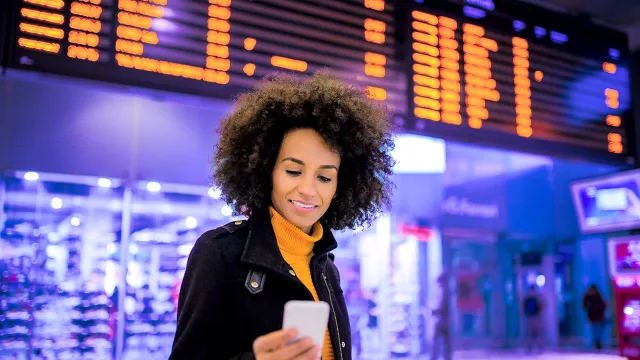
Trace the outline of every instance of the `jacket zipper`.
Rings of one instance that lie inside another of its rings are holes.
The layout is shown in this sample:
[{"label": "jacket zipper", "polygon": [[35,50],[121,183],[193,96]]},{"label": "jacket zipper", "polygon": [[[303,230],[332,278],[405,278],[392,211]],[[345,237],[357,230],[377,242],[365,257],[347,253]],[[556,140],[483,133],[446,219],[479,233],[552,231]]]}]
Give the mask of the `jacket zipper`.
[{"label": "jacket zipper", "polygon": [[342,343],[341,341],[339,328],[337,320],[337,316],[334,309],[331,293],[331,291],[328,284],[325,273],[323,272],[322,274],[325,285],[326,286],[329,297],[330,305],[331,312],[332,312],[335,323],[337,336],[338,338],[338,347],[340,356],[340,360],[343,360],[342,347]]}]

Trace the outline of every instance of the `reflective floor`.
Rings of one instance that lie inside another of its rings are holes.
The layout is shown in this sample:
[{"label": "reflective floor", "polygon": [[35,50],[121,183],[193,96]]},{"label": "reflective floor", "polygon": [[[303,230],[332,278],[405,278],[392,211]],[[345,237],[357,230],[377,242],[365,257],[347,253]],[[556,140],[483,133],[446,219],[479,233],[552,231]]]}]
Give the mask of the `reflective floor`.
[{"label": "reflective floor", "polygon": [[[571,352],[556,352],[550,351],[539,354],[527,354],[523,351],[457,351],[454,355],[454,360],[516,360],[520,359],[541,360],[620,360],[625,359],[610,352],[606,353]],[[429,360],[428,356],[425,360]]]}]

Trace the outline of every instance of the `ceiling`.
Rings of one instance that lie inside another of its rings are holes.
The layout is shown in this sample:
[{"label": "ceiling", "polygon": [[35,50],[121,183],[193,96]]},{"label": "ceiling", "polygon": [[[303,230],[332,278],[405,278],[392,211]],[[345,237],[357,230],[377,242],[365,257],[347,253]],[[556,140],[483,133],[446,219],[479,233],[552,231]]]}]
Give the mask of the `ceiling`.
[{"label": "ceiling", "polygon": [[520,0],[522,1],[549,8],[554,10],[590,16],[596,22],[625,31],[629,34],[630,47],[633,49],[640,49],[640,0]]}]

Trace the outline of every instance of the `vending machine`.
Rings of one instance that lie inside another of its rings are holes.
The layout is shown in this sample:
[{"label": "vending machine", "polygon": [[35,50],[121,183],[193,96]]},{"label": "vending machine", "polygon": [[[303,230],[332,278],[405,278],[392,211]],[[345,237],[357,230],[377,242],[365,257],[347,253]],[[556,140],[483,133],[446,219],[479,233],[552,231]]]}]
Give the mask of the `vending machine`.
[{"label": "vending machine", "polygon": [[640,236],[627,236],[610,239],[608,244],[609,262],[610,273],[613,284],[615,301],[616,325],[620,355],[631,360],[640,360]]}]

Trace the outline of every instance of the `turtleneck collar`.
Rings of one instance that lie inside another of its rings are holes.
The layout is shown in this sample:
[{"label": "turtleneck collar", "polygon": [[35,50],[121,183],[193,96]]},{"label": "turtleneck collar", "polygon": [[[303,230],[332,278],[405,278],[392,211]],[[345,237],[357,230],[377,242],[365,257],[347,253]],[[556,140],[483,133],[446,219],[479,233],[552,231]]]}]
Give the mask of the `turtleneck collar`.
[{"label": "turtleneck collar", "polygon": [[271,221],[278,245],[281,250],[299,256],[306,256],[312,254],[315,243],[322,239],[323,235],[323,227],[318,221],[312,226],[311,235],[307,234],[284,218],[271,206],[269,210],[271,217]]}]

